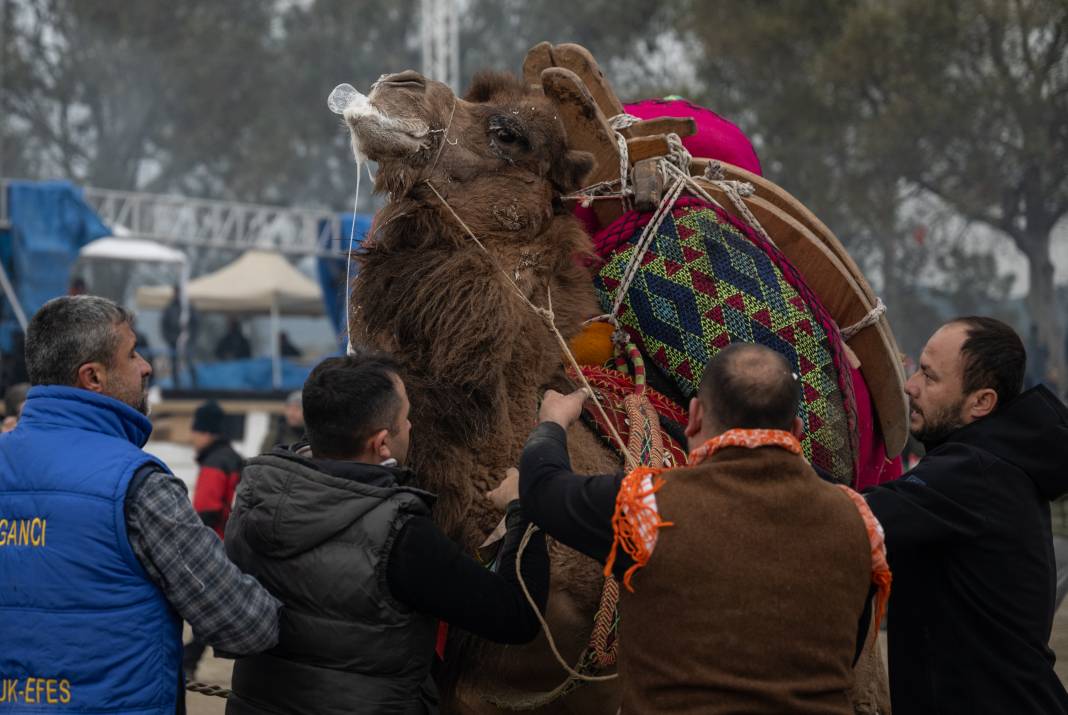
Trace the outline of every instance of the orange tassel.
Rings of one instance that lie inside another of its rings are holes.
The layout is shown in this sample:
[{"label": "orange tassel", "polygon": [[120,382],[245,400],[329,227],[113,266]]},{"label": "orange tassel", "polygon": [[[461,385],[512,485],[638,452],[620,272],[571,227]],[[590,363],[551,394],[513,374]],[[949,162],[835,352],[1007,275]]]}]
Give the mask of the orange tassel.
[{"label": "orange tassel", "polygon": [[[660,490],[666,482],[659,476],[664,470],[650,467],[638,467],[623,478],[617,497],[615,511],[612,518],[614,537],[613,544],[606,563],[604,573],[606,577],[611,577],[617,554],[617,549],[622,549],[635,563],[624,573],[623,584],[629,591],[634,592],[631,582],[634,572],[648,563],[658,529],[667,526],[674,526],[673,522],[662,521],[655,507],[646,502],[646,498]],[[651,487],[645,487],[646,476],[651,479]]]}]

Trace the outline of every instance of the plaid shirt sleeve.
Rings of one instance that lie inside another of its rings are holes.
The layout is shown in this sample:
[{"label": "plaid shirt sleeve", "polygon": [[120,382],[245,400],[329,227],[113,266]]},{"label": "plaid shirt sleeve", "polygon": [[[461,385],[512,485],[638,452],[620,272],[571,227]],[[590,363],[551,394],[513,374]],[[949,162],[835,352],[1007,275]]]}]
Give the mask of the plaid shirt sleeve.
[{"label": "plaid shirt sleeve", "polygon": [[219,651],[235,655],[257,653],[273,647],[277,643],[279,602],[251,576],[244,574],[226,557],[223,544],[214,531],[204,525],[192,507],[185,485],[177,478],[160,471],[153,471],[127,495],[126,508],[127,530],[132,549],[153,582],[157,584],[179,615],[190,624],[196,636],[206,641]]}]

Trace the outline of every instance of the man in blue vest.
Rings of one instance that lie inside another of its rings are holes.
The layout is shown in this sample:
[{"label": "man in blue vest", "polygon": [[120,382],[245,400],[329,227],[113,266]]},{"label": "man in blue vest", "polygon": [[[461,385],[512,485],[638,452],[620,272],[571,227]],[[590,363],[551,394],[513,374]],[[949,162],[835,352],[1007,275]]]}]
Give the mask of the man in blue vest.
[{"label": "man in blue vest", "polygon": [[220,539],[196,516],[184,486],[163,463],[141,450],[150,435],[146,388],[151,369],[136,351],[132,314],[106,298],[85,295],[57,298],[45,304],[34,316],[27,331],[26,356],[31,385],[18,427],[0,439],[0,712],[78,711],[169,715],[183,712],[181,623],[188,620],[196,635],[229,654],[250,654],[273,647],[277,640],[279,602],[226,559]]}]

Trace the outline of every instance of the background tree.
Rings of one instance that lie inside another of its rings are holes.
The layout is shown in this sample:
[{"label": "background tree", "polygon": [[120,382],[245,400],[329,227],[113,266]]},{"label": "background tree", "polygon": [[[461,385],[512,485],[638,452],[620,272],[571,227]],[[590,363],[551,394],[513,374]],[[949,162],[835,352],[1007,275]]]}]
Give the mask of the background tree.
[{"label": "background tree", "polygon": [[[897,256],[909,226],[902,224],[902,208],[912,198],[936,197],[965,220],[988,225],[1008,236],[1029,261],[1028,307],[1050,359],[1053,376],[1065,386],[1063,325],[1054,290],[1050,243],[1056,224],[1068,213],[1068,23],[1068,4],[1055,0],[979,0],[930,3],[919,0],[776,0],[758,4],[724,6],[693,3],[686,21],[707,49],[702,65],[713,105],[730,108],[757,137],[768,174],[799,195],[853,246],[865,244],[880,255],[883,285],[892,312],[912,280]],[[894,321],[896,329],[914,316],[898,311]]]},{"label": "background tree", "polygon": [[[935,322],[953,312],[1000,310],[1008,293],[997,263],[966,247],[974,233],[960,228],[988,225],[1007,236],[1029,259],[1029,308],[1053,364],[1064,374],[1062,327],[1053,290],[1050,238],[1068,209],[1068,4],[1061,0],[887,0],[766,0],[760,3],[708,3],[690,0],[592,2],[467,0],[461,18],[462,73],[467,81],[480,68],[518,70],[527,49],[540,40],[581,42],[595,53],[624,99],[681,93],[739,123],[753,137],[767,174],[808,204],[840,236],[880,288],[902,346],[914,354]],[[332,86],[346,81],[365,91],[381,72],[420,67],[417,3],[412,0],[252,0],[131,3],[120,0],[0,0],[0,170],[6,177],[61,178],[108,188],[180,193],[224,199],[345,209],[353,199],[354,173],[346,130],[324,107]],[[361,210],[371,210],[370,191],[363,190]],[[924,266],[942,266],[933,280]],[[917,211],[937,203],[939,211]]]}]

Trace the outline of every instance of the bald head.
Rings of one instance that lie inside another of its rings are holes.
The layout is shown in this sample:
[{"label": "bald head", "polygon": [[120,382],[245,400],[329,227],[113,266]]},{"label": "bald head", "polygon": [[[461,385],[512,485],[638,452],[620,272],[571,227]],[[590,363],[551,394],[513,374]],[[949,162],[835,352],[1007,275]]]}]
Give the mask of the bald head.
[{"label": "bald head", "polygon": [[722,350],[708,363],[700,383],[698,398],[710,421],[721,431],[738,428],[790,430],[797,415],[801,395],[800,384],[787,360],[780,354],[762,345],[751,343],[733,343]]}]

